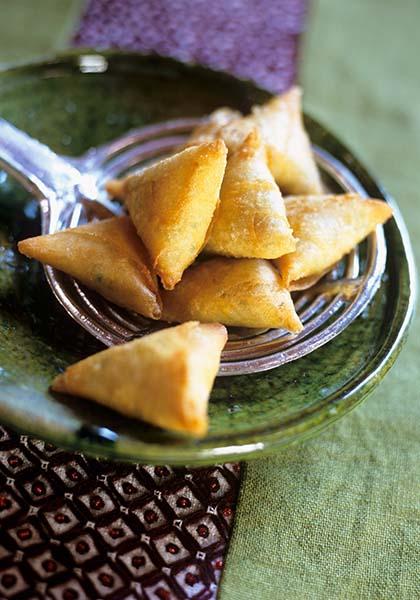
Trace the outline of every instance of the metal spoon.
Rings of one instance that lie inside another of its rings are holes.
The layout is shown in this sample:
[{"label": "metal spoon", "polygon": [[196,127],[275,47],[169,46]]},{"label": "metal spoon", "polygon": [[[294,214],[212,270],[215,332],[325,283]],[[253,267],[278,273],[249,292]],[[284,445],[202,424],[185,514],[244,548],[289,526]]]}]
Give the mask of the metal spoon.
[{"label": "metal spoon", "polygon": [[[15,177],[40,201],[42,234],[47,234],[92,220],[106,218],[121,211],[120,205],[110,202],[104,191],[104,182],[122,175],[149,161],[171,153],[180,147],[191,131],[203,119],[179,119],[151,125],[136,129],[102,146],[91,149],[79,158],[63,157],[0,118],[0,166]],[[305,328],[296,336],[283,330],[253,331],[246,329],[233,331],[223,354],[219,375],[235,375],[268,370],[306,355],[335,337],[361,313],[375,294],[385,268],[386,246],[383,231],[380,226],[368,239],[366,259],[361,264],[357,247],[346,257],[344,269],[340,271],[333,269],[324,280],[300,294],[294,303]],[[53,293],[71,317],[107,346],[125,342],[166,325],[114,306],[95,293],[80,286],[74,279],[46,265],[45,272]],[[314,148],[318,164],[346,191],[365,195],[364,189],[348,169],[322,149]]]}]

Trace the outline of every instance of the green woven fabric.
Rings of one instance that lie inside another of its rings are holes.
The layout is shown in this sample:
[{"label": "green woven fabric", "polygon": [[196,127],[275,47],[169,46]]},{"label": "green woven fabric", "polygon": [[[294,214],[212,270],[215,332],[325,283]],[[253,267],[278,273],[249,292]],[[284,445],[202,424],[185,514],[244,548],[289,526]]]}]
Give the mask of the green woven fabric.
[{"label": "green woven fabric", "polygon": [[[234,529],[220,591],[220,600],[275,599],[412,600],[420,597],[420,321],[418,317],[412,328],[410,339],[392,371],[365,404],[314,440],[291,448],[272,458],[255,461],[246,465]],[[420,99],[419,43],[420,3],[416,0],[394,2],[379,0],[319,0],[313,6],[303,57],[303,80],[306,108],[340,136],[381,180],[398,201],[408,224],[418,260],[420,256]]]},{"label": "green woven fabric", "polygon": [[79,18],[84,5],[84,0],[0,0],[0,67],[20,62],[32,61],[38,58],[66,48]]}]

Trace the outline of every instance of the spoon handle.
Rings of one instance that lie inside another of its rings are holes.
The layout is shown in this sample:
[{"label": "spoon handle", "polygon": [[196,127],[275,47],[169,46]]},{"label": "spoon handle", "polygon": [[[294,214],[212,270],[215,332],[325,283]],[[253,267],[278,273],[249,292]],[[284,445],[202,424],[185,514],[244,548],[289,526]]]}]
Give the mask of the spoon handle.
[{"label": "spoon handle", "polygon": [[80,180],[81,176],[79,171],[62,157],[53,152],[50,148],[21,131],[4,119],[0,118],[0,166],[17,179],[32,193],[40,198],[50,198],[54,196],[61,196],[65,191],[73,188]]}]

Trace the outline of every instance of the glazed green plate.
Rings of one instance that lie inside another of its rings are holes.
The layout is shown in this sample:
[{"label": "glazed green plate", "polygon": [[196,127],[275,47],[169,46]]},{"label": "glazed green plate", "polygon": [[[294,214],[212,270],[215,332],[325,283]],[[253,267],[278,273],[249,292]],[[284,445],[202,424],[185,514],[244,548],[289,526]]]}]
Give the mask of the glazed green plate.
[{"label": "glazed green plate", "polygon": [[[37,263],[28,261],[16,252],[16,241],[39,232],[38,203],[14,181],[0,170],[0,421],[20,431],[51,441],[60,446],[104,457],[145,463],[200,464],[257,456],[313,434],[343,415],[364,399],[392,365],[406,335],[414,304],[414,267],[408,237],[397,207],[384,193],[350,152],[322,127],[308,118],[307,125],[313,142],[339,160],[350,171],[370,196],[387,199],[395,208],[395,218],[384,227],[389,259],[381,286],[370,305],[341,335],[306,357],[268,372],[242,376],[218,378],[210,400],[210,429],[206,439],[196,441],[174,435],[119,416],[88,401],[51,394],[48,389],[51,379],[67,365],[102,348],[65,314],[54,298]],[[220,106],[228,105],[246,112],[253,104],[265,101],[270,95],[250,83],[194,65],[184,65],[170,59],[132,54],[105,53],[86,59],[83,52],[75,52],[41,64],[13,69],[0,74],[0,115],[62,154],[79,155],[87,149],[116,137],[133,127],[168,119],[203,115]]]}]

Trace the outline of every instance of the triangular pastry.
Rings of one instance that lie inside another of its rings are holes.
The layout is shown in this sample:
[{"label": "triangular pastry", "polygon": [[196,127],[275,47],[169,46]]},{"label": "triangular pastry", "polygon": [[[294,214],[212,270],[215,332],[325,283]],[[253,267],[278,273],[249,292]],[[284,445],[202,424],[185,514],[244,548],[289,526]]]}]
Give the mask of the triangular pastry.
[{"label": "triangular pastry", "polygon": [[303,124],[301,101],[302,94],[300,88],[294,87],[287,92],[272,99],[262,106],[254,106],[252,110],[252,118],[254,122],[260,129],[266,145],[268,164],[283,193],[294,194],[322,194],[322,188],[319,173],[315,163],[309,139]]},{"label": "triangular pastry", "polygon": [[253,130],[238,149],[229,157],[220,194],[220,204],[214,218],[206,248],[208,252],[227,256],[272,259],[293,251],[296,245],[287,219],[282,195],[266,163],[265,152],[258,130]]},{"label": "triangular pastry", "polygon": [[[218,137],[218,133],[221,127],[232,121],[241,117],[241,113],[227,107],[223,107],[216,110],[201,124],[194,130],[195,134],[192,134],[185,146],[195,146],[202,143],[214,141]],[[125,196],[125,179],[114,179],[106,182],[106,190],[111,197],[123,200]]]},{"label": "triangular pastry", "polygon": [[227,107],[222,107],[211,113],[205,121],[194,129],[188,141],[188,145],[194,145],[205,142],[211,141],[218,137],[220,129],[229,123],[238,120],[243,116],[240,112]]},{"label": "triangular pastry", "polygon": [[210,224],[219,201],[219,193],[226,165],[227,150],[223,141],[217,140],[186,149],[145,169],[137,174],[127,177],[124,182],[124,196],[126,205],[138,233],[148,250],[154,271],[159,275],[165,288],[172,289],[181,278],[183,272],[194,260],[205,244]]},{"label": "triangular pastry", "polygon": [[217,139],[223,139],[227,147],[229,154],[236,151],[243,143],[247,136],[255,129],[256,125],[253,121],[251,114],[245,117],[240,112],[225,108],[221,108],[211,113],[206,121],[194,128],[190,136],[187,141],[186,145],[191,146]]},{"label": "triangular pastry", "polygon": [[256,328],[284,328],[294,332],[300,331],[302,326],[296,312],[289,292],[285,288],[279,275],[270,262],[262,259],[238,259],[218,257],[194,264],[185,272],[181,281],[174,290],[163,292],[163,314],[162,318],[170,322],[181,322],[195,319],[205,322],[218,322],[232,326]]},{"label": "triangular pastry", "polygon": [[90,223],[86,225],[28,239],[19,242],[18,248],[21,253],[49,265],[70,275],[117,305],[130,309],[150,318],[158,319],[161,314],[161,304],[156,277],[150,271],[147,253],[129,217],[123,216]]},{"label": "triangular pastry", "polygon": [[254,106],[250,115],[240,118],[230,120],[225,124],[221,124],[217,129],[218,119],[210,117],[211,128],[201,125],[194,130],[191,137],[191,141],[209,139],[218,137],[224,140],[230,152],[235,151],[254,128],[259,128],[266,148],[268,165],[282,192],[292,194],[322,194],[322,188],[319,174],[314,159],[308,137],[303,124],[301,104],[301,89],[293,86],[288,92],[273,98],[261,106]]},{"label": "triangular pastry", "polygon": [[221,352],[227,340],[226,328],[219,324],[201,324],[197,322],[189,322],[179,326],[165,329],[125,344],[113,347],[91,356],[69,367],[52,382],[53,391],[86,397],[130,417],[136,418],[161,427],[198,436],[206,434],[208,424],[207,409],[209,396],[219,367]]},{"label": "triangular pastry", "polygon": [[330,266],[323,271],[294,281],[289,283],[288,288],[290,292],[301,291],[305,290],[312,287],[327,273],[331,270],[332,266]]},{"label": "triangular pastry", "polygon": [[124,200],[125,190],[125,179],[114,179],[106,182],[105,187],[107,192],[111,198],[119,199],[120,200]]},{"label": "triangular pastry", "polygon": [[341,195],[305,196],[293,196],[285,199],[287,215],[297,241],[296,251],[274,261],[279,270],[283,280],[290,289],[296,289],[300,280],[322,273],[338,261],[369,234],[375,230],[376,226],[385,222],[392,216],[392,210],[385,202],[371,199],[363,199],[355,194],[345,194]]}]

